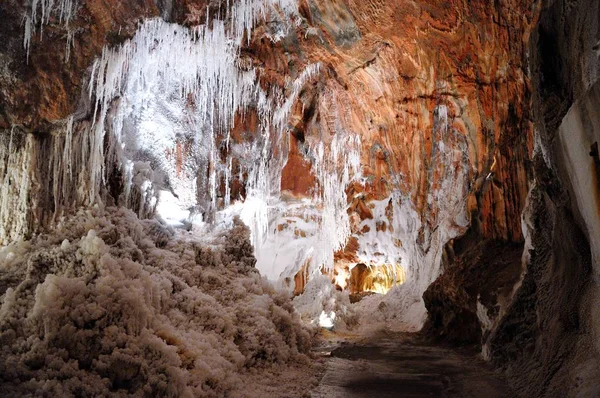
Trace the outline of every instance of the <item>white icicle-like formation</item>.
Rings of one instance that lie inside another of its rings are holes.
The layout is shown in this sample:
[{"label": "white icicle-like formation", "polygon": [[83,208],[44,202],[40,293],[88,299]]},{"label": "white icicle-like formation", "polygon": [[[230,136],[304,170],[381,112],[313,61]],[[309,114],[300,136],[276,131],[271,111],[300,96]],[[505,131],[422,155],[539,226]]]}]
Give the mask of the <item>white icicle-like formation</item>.
[{"label": "white icicle-like formation", "polygon": [[[90,168],[97,171],[91,183],[89,197],[92,202],[103,177],[102,168],[104,162],[102,144],[105,130],[111,134],[114,143],[113,150],[119,150],[123,144],[125,152],[145,151],[159,160],[178,138],[188,138],[210,149],[204,156],[211,173],[216,173],[213,134],[231,129],[236,112],[250,103],[256,91],[253,79],[245,79],[235,66],[236,51],[228,38],[223,22],[215,21],[211,30],[206,25],[191,30],[156,19],[145,22],[139,29],[134,38],[115,50],[104,50],[102,56],[93,66],[90,84],[90,97],[95,97],[95,124],[89,135],[97,137]],[[110,124],[108,118],[112,100],[117,96],[121,97],[118,107],[112,111]],[[193,187],[194,175],[189,175],[180,185]],[[188,205],[195,200],[195,192],[188,196]],[[214,190],[216,178],[213,174],[213,202],[216,201]],[[175,178],[174,170],[166,170]]]},{"label": "white icicle-like formation", "polygon": [[[249,34],[257,20],[276,8],[289,17],[297,15],[296,1],[251,1],[237,2],[230,10],[229,25],[217,18],[206,25],[190,29],[156,19],[143,22],[134,38],[115,49],[105,49],[101,57],[93,65],[89,88],[90,99],[94,99],[94,124],[88,135],[92,141],[89,168],[94,171],[86,195],[90,204],[94,202],[110,171],[102,168],[107,164],[106,155],[116,159],[120,157],[148,161],[163,180],[158,185],[164,196],[177,198],[178,214],[191,213],[198,211],[212,213],[221,205],[217,188],[223,180],[227,191],[231,182],[232,159],[222,159],[220,154],[221,136],[226,135],[225,144],[229,149],[230,139],[229,134],[236,116],[252,106],[261,117],[261,130],[268,131],[273,105],[259,87],[254,70],[240,71],[237,66],[239,48],[244,34]],[[104,153],[102,145],[107,132],[112,143],[108,152]],[[163,216],[179,223],[181,217],[169,214]],[[225,198],[222,203],[228,204],[231,199]],[[117,106],[112,100],[119,97]]]},{"label": "white icicle-like formation", "polygon": [[[338,102],[331,89],[325,88],[320,97],[318,107],[327,118],[322,118],[316,129],[320,135],[306,138],[305,150],[312,163],[312,172],[317,182],[316,191],[312,199],[282,199],[280,191],[268,196],[256,194],[251,197],[251,206],[243,208],[242,216],[245,220],[253,218],[262,220],[261,228],[262,238],[254,240],[258,262],[257,266],[269,279],[276,280],[291,278],[304,266],[310,264],[309,273],[316,274],[323,267],[329,270],[334,266],[334,253],[343,248],[351,234],[346,188],[353,181],[361,178],[360,149],[361,143],[358,135],[343,126],[349,125],[338,108]],[[319,74],[320,65],[310,65],[290,84],[289,95],[274,113],[274,124],[282,126],[287,121],[293,105],[303,87]],[[287,157],[283,156],[277,162],[273,162],[271,169],[280,171],[275,180],[279,184],[281,180],[281,172],[287,161]]]},{"label": "white icicle-like formation", "polygon": [[[15,240],[28,237],[34,232],[48,226],[56,221],[67,212],[87,203],[85,194],[89,185],[91,171],[86,166],[88,162],[89,136],[75,131],[74,119],[70,116],[63,124],[58,126],[48,134],[38,134],[26,133],[15,127],[7,134],[0,134],[0,246]],[[148,216],[152,212],[144,212],[143,216]],[[131,209],[138,209],[132,205]]]},{"label": "white icicle-like formation", "polygon": [[[16,203],[35,187],[44,195],[44,216],[47,220],[46,210],[58,217],[62,208],[100,203],[123,205],[133,208],[140,216],[152,214],[159,191],[175,199],[177,212],[193,217],[199,213],[210,218],[216,209],[229,204],[234,166],[241,177],[252,175],[262,184],[271,172],[250,159],[270,157],[272,150],[266,141],[270,137],[274,104],[269,95],[260,89],[253,69],[243,71],[238,68],[240,45],[259,19],[272,15],[278,22],[277,30],[298,17],[297,2],[293,0],[243,0],[229,3],[223,20],[209,20],[206,25],[189,29],[157,19],[142,22],[134,38],[113,49],[105,48],[92,67],[87,93],[92,101],[93,119],[91,124],[69,118],[52,132],[49,142],[41,137],[29,137],[32,141],[31,150],[11,155],[9,139],[3,144],[2,163],[26,163],[15,156],[50,159],[50,168],[37,164],[19,178],[20,190],[12,183],[2,201]],[[75,14],[77,0],[33,0],[25,20],[25,47],[29,50],[32,36],[49,23],[62,23],[67,29]],[[236,118],[250,109],[260,117],[259,137],[251,146],[252,154],[243,153],[236,165],[231,153],[230,131]],[[3,217],[3,239],[19,228],[23,231],[28,230],[8,212]],[[275,185],[270,181],[264,186],[255,187],[262,195]],[[17,178],[12,171],[3,170],[2,178]],[[26,207],[29,218],[37,205],[32,202]],[[223,183],[228,197],[220,197]],[[222,158],[223,142],[229,154]],[[72,43],[73,35],[69,30],[68,41]]]},{"label": "white icicle-like formation", "polygon": [[0,135],[0,245],[5,244],[24,237],[28,229],[28,217],[30,205],[28,198],[31,186],[31,174],[33,140],[31,136],[24,136],[13,129],[9,135]]},{"label": "white icicle-like formation", "polygon": [[52,166],[54,171],[53,186],[53,190],[55,214],[59,213],[59,209],[65,204],[66,198],[68,198],[74,182],[73,177],[73,117],[69,117],[67,123],[65,130],[64,140],[61,140],[60,137],[55,137],[52,154]]},{"label": "white icicle-like formation", "polygon": [[[281,173],[287,161],[288,142],[287,137],[288,127],[287,123],[289,119],[293,105],[297,100],[301,90],[309,82],[315,79],[320,72],[320,64],[310,64],[290,85],[289,94],[286,98],[280,93],[273,93],[275,103],[280,104],[275,106],[262,96],[258,104],[263,104],[261,114],[267,121],[262,131],[262,138],[258,164],[250,168],[247,186],[248,195],[241,215],[243,220],[250,226],[252,234],[252,241],[258,253],[262,250],[270,236],[269,226],[278,219],[281,181]],[[277,149],[277,156],[273,156],[273,141]],[[279,275],[273,275],[274,279],[278,279]],[[259,261],[259,268],[263,263]]]},{"label": "white icicle-like formation", "polygon": [[273,124],[278,130],[282,130],[286,128],[286,124],[291,113],[293,105],[297,100],[300,93],[307,83],[317,77],[321,71],[321,63],[315,63],[307,66],[298,77],[291,83],[290,94],[276,110],[273,117]]},{"label": "white icicle-like formation", "polygon": [[[418,331],[425,321],[427,313],[422,297],[427,288],[441,273],[442,256],[447,243],[465,232],[469,224],[467,207],[469,162],[466,148],[467,144],[462,135],[450,127],[447,114],[447,108],[440,104],[434,111],[434,132],[437,144],[432,154],[432,161],[429,197],[431,208],[435,201],[437,213],[428,215],[428,224],[423,226],[422,219],[423,215],[417,212],[409,196],[395,190],[387,200],[374,202],[373,219],[364,220],[358,228],[370,231],[356,236],[360,249],[358,255],[361,262],[371,265],[400,264],[406,272],[406,283],[394,288],[385,296],[367,298],[358,305],[364,327],[383,323],[391,329]],[[378,229],[377,224],[382,222],[388,224],[385,232]],[[372,308],[385,309],[374,314]]]},{"label": "white icicle-like formation", "polygon": [[259,19],[267,17],[267,13],[274,5],[282,11],[284,16],[289,17],[296,17],[298,13],[298,4],[297,0],[238,0],[238,3],[232,7],[231,16],[232,22],[231,35],[237,44],[240,45],[245,33],[248,41],[250,40],[251,32],[255,24]]},{"label": "white icicle-like formation", "polygon": [[[256,72],[251,68],[238,68],[241,45],[259,19],[273,16],[275,32],[265,34],[273,39],[279,37],[298,18],[297,2],[293,0],[241,0],[229,5],[223,19],[208,20],[206,25],[188,28],[156,19],[143,21],[134,37],[115,48],[106,48],[92,66],[87,94],[92,103],[93,119],[90,125],[74,123],[72,118],[68,120],[62,134],[54,134],[51,159],[53,165],[52,194],[55,210],[65,208],[69,203],[88,206],[101,202],[131,207],[141,217],[151,214],[156,205],[161,217],[173,225],[186,226],[193,221],[212,221],[219,211],[232,204],[232,184],[235,178],[245,183],[243,200],[217,218],[222,219],[233,213],[239,213],[250,228],[260,267],[266,258],[273,255],[273,244],[281,239],[274,230],[286,211],[281,198],[281,174],[288,157],[288,122],[293,108],[305,86],[320,75],[320,64],[310,65],[287,85],[285,96],[279,88],[267,93],[258,85]],[[346,186],[360,174],[360,141],[356,135],[344,129],[331,89],[322,97],[329,116],[319,126],[324,132],[306,147],[318,185],[312,205],[297,214],[298,220],[309,220],[310,239],[297,243],[295,262],[277,264],[268,277],[278,280],[285,272],[292,273],[308,259],[316,270],[322,266],[332,268],[334,251],[342,249],[351,233],[347,209]],[[40,23],[49,23],[50,13],[68,26],[75,3],[35,0],[26,27],[26,43]],[[248,112],[256,112],[258,124],[249,143],[234,142],[230,134],[236,120]],[[123,187],[115,183],[115,179],[123,179]]]},{"label": "white icicle-like formation", "polygon": [[[69,30],[69,24],[73,17],[77,4],[77,0],[31,0],[30,14],[25,17],[24,47],[29,55],[29,51],[32,38],[36,33],[39,28],[41,38],[43,35],[43,26],[49,24],[52,18],[57,18],[59,24],[64,25],[65,29]],[[68,32],[66,59],[69,58],[70,47],[73,39],[72,32]]]},{"label": "white icicle-like formation", "polygon": [[321,204],[323,208],[320,222],[321,226],[318,236],[319,247],[318,248],[319,256],[315,259],[317,264],[322,264],[328,270],[332,270],[334,261],[333,254],[343,248],[351,234],[350,222],[347,210],[348,206],[345,190],[349,183],[360,176],[360,138],[348,132],[338,131],[326,152],[322,140],[318,145],[313,170],[321,187],[321,191],[316,198],[317,204]]}]

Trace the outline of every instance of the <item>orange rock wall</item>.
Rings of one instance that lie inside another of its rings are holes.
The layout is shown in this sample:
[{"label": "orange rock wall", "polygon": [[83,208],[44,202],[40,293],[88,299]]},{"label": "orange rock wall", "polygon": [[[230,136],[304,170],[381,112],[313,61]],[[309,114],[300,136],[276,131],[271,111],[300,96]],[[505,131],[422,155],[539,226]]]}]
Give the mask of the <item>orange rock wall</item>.
[{"label": "orange rock wall", "polygon": [[[274,45],[262,38],[259,30],[248,51],[254,58],[264,85],[279,84],[287,74],[293,76],[311,63],[319,62],[323,67],[323,75],[318,83],[306,89],[306,97],[323,95],[324,88],[334,93],[352,134],[359,135],[362,143],[361,160],[366,184],[356,184],[348,190],[353,216],[363,220],[371,217],[368,202],[388,198],[393,190],[399,190],[411,197],[426,229],[435,230],[441,201],[430,199],[449,174],[464,171],[467,176],[468,193],[464,200],[481,237],[512,241],[522,241],[520,214],[525,204],[530,178],[529,160],[533,149],[533,130],[530,109],[531,88],[527,73],[527,48],[530,32],[536,23],[537,8],[529,1],[510,1],[499,3],[455,1],[301,1],[301,11],[308,22],[296,35]],[[294,148],[296,140],[292,140],[292,151],[283,175],[282,188],[298,196],[310,196],[318,186],[311,186],[311,163],[299,157]],[[303,107],[297,106],[293,119],[293,135],[301,135],[305,140],[322,139],[319,132],[310,126],[305,107],[315,99],[307,98]],[[441,162],[440,140],[445,141],[446,158]],[[447,111],[447,126],[440,122],[444,106]],[[322,110],[317,119],[331,117]]]}]

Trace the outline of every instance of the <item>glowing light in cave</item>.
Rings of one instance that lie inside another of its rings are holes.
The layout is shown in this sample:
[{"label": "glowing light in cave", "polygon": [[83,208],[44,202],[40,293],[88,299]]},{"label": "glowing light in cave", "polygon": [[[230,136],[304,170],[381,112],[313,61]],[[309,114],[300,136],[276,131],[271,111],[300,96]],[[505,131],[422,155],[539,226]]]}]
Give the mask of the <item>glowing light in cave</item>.
[{"label": "glowing light in cave", "polygon": [[398,264],[393,265],[387,264],[380,266],[367,266],[363,264],[359,264],[352,268],[350,280],[351,291],[355,293],[362,292],[369,292],[381,294],[386,294],[395,286],[403,284],[406,280],[406,274],[404,268]]},{"label": "glowing light in cave", "polygon": [[158,202],[156,209],[156,213],[168,224],[175,227],[184,227],[186,221],[190,220],[190,211],[185,209],[180,202],[171,192],[163,190],[164,191],[160,191],[160,199]]},{"label": "glowing light in cave", "polygon": [[334,324],[336,317],[336,315],[334,311],[327,313],[323,310],[319,317],[319,326],[323,328],[330,329],[334,328]]},{"label": "glowing light in cave", "polygon": [[345,268],[340,268],[335,270],[334,284],[343,290],[345,290],[348,285],[348,281],[350,277],[350,272]]}]

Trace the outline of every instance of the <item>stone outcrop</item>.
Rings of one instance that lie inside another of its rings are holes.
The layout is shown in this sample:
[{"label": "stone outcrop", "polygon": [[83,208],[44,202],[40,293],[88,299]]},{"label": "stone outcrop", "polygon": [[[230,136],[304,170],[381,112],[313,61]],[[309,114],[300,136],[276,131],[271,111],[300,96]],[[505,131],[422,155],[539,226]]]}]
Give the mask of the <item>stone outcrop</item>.
[{"label": "stone outcrop", "polygon": [[52,128],[52,124],[82,110],[79,101],[88,77],[86,72],[105,46],[118,44],[135,32],[139,20],[158,15],[160,11],[153,0],[129,2],[125,1],[101,1],[95,0],[78,2],[76,18],[71,21],[69,30],[73,32],[73,42],[67,60],[67,29],[56,19],[43,27],[43,31],[32,36],[29,53],[24,48],[24,31],[23,20],[29,9],[21,0],[6,0],[0,6],[0,13],[4,16],[0,28],[0,48],[2,73],[0,79],[0,102],[2,106],[0,117],[0,129],[18,125],[27,132],[40,133],[49,132]]},{"label": "stone outcrop", "polygon": [[[305,39],[295,43],[302,57],[287,63],[268,58],[263,68],[283,74],[292,73],[303,60],[327,64],[327,78],[338,93],[354,133],[361,137],[363,173],[367,183],[361,188],[369,199],[386,199],[395,188],[411,195],[425,224],[435,227],[440,205],[427,200],[450,174],[464,168],[468,186],[464,200],[480,220],[484,236],[514,241],[522,240],[520,218],[528,188],[528,161],[533,145],[533,133],[529,108],[530,91],[526,71],[527,63],[526,54],[529,32],[534,23],[535,9],[526,2],[510,2],[504,5],[440,4],[436,2],[344,2],[338,1],[308,2],[304,8],[306,20],[320,23],[318,34],[307,33]],[[370,216],[361,209],[356,214],[362,219]],[[303,136],[307,139],[316,132],[306,131]],[[305,174],[310,174],[310,164],[306,164]],[[288,53],[293,55],[294,47],[286,48]]]},{"label": "stone outcrop", "polygon": [[521,280],[523,244],[498,240],[483,240],[475,234],[469,233],[446,247],[451,253],[450,263],[441,276],[429,286],[424,294],[424,298],[428,311],[428,320],[423,331],[434,338],[458,344],[478,344],[486,339],[489,332],[488,320],[497,318],[502,308],[511,302],[514,286]]}]

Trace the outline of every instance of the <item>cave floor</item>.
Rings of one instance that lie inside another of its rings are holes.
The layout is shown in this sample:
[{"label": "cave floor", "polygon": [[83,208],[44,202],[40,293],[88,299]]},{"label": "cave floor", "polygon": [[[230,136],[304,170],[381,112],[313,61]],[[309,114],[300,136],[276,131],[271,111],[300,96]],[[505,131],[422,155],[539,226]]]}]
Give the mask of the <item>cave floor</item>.
[{"label": "cave floor", "polygon": [[472,350],[444,347],[426,342],[417,335],[382,332],[368,338],[352,339],[321,347],[322,355],[328,356],[325,372],[318,386],[310,395],[315,398],[392,397],[515,397],[503,377],[497,374]]}]

